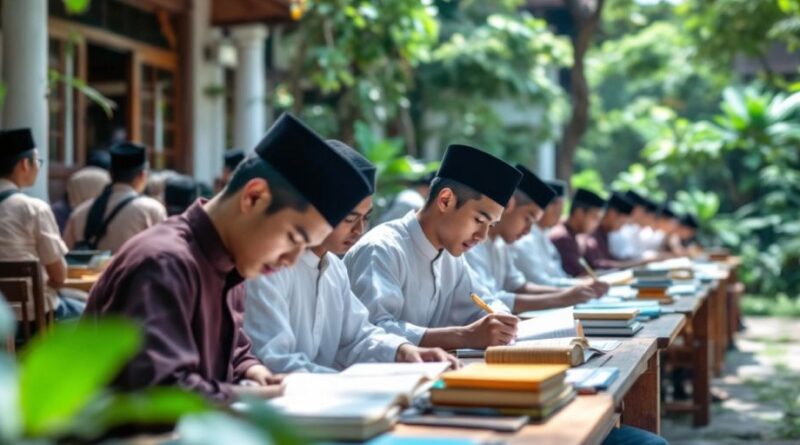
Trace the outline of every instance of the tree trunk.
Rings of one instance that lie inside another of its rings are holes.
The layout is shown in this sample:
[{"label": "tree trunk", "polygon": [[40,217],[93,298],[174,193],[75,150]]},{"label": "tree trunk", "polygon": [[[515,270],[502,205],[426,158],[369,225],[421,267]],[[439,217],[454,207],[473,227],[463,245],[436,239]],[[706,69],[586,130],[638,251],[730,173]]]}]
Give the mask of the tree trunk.
[{"label": "tree trunk", "polygon": [[577,27],[577,35],[572,39],[574,63],[571,70],[570,93],[572,100],[572,110],[570,118],[564,129],[558,155],[557,174],[559,178],[569,181],[572,175],[574,159],[577,148],[588,127],[589,99],[589,90],[585,72],[585,55],[591,45],[594,34],[599,23],[605,0],[597,0],[595,9],[591,11],[587,10],[582,0],[567,0],[566,4]]}]

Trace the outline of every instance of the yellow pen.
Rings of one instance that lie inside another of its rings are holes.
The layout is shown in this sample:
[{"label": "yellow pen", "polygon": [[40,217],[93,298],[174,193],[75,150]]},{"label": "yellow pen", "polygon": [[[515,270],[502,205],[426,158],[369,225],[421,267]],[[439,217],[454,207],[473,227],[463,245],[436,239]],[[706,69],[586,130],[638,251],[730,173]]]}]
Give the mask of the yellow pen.
[{"label": "yellow pen", "polygon": [[596,273],[591,267],[586,260],[582,257],[578,259],[578,260],[581,265],[585,270],[590,277],[595,280],[598,280],[598,277]]},{"label": "yellow pen", "polygon": [[471,297],[472,301],[479,307],[485,311],[490,314],[494,314],[494,310],[485,303],[477,294],[473,293],[472,292]]}]

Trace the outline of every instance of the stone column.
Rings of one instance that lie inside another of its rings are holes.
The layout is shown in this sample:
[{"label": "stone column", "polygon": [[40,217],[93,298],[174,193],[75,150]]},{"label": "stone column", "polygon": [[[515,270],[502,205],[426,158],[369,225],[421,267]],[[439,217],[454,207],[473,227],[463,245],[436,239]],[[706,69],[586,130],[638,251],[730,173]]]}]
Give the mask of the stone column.
[{"label": "stone column", "polygon": [[234,100],[235,104],[234,123],[234,145],[244,150],[252,150],[264,135],[266,128],[266,103],[265,42],[267,35],[267,28],[262,25],[248,25],[234,28],[232,35],[238,50],[237,60],[238,64],[235,77],[235,91]]}]

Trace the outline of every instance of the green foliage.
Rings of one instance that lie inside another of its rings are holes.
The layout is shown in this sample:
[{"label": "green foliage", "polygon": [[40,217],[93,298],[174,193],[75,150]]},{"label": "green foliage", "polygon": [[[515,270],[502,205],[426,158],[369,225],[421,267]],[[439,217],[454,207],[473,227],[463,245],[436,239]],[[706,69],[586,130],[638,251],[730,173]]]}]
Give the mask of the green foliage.
[{"label": "green foliage", "polygon": [[66,10],[68,14],[77,15],[85,13],[88,9],[92,0],[63,0],[64,5]]},{"label": "green foliage", "polygon": [[377,168],[377,195],[381,197],[396,193],[402,189],[409,181],[415,180],[438,169],[438,162],[424,163],[404,154],[402,140],[398,138],[379,138],[369,127],[366,123],[358,121],[356,125],[356,146]]},{"label": "green foliage", "polygon": [[[136,328],[126,323],[114,321],[108,321],[96,327],[88,325],[68,326],[59,326],[46,336],[40,336],[33,340],[22,357],[20,367],[20,395],[21,411],[26,434],[32,436],[44,436],[60,433],[68,426],[70,419],[86,406],[97,393],[108,384],[125,362],[134,356],[140,345],[140,339]],[[68,383],[61,379],[57,375],[70,377]],[[60,384],[43,384],[56,381]]]},{"label": "green foliage", "polygon": [[178,440],[174,443],[182,445],[214,445],[222,443],[232,443],[248,445],[302,445],[310,443],[307,439],[302,436],[302,431],[294,425],[290,423],[261,400],[251,400],[244,403],[235,415],[230,413],[218,411],[186,415],[177,426]]},{"label": "green foliage", "polygon": [[605,188],[602,177],[600,175],[595,169],[584,169],[573,175],[571,179],[571,189],[581,188],[589,190],[604,196],[607,194]]},{"label": "green foliage", "polygon": [[431,60],[417,69],[418,103],[421,119],[426,121],[426,135],[444,141],[468,141],[508,160],[531,163],[534,149],[543,142],[554,139],[569,109],[563,91],[554,80],[554,69],[570,64],[571,52],[568,41],[553,34],[544,22],[516,9],[520,2],[475,2],[465,1],[453,6],[442,20],[443,38],[432,52]]},{"label": "green foliage", "polygon": [[106,97],[94,88],[88,85],[84,80],[79,78],[66,76],[53,68],[48,71],[49,88],[53,89],[57,83],[63,83],[67,88],[74,89],[87,97],[91,101],[99,106],[104,112],[108,118],[112,117],[113,113],[117,106],[114,101]]}]

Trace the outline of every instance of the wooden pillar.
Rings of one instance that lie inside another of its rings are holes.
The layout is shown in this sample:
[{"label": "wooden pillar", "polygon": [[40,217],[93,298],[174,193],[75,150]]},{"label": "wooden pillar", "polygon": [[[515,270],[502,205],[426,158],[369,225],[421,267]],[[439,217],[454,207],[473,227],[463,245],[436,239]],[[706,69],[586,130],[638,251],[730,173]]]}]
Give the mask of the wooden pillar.
[{"label": "wooden pillar", "polygon": [[692,372],[693,400],[694,410],[693,423],[695,427],[708,425],[710,418],[711,401],[710,386],[710,364],[709,343],[710,339],[709,332],[709,311],[712,299],[709,293],[709,298],[705,298],[692,320],[693,342],[693,361]]}]

